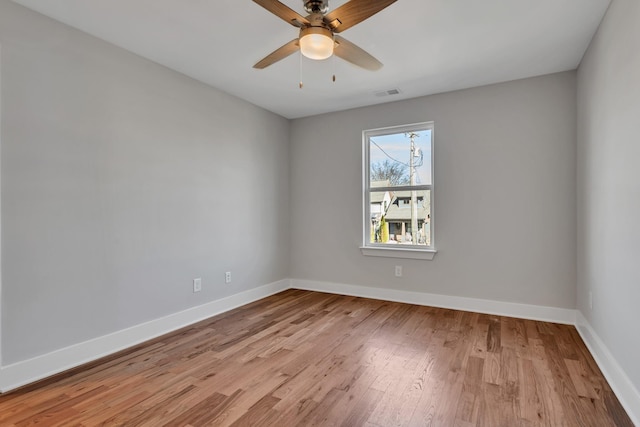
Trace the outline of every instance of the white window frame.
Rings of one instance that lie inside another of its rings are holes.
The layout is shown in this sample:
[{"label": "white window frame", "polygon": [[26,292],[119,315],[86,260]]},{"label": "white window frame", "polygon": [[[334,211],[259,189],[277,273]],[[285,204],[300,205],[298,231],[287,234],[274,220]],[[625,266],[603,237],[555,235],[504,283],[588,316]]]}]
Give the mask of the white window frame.
[{"label": "white window frame", "polygon": [[[435,131],[434,122],[426,122],[373,129],[363,131],[363,139],[362,144],[363,156],[363,200],[362,229],[363,233],[361,251],[363,255],[396,258],[432,260],[437,252],[435,247],[434,182],[434,151]],[[381,243],[370,243],[370,220],[371,216],[370,207],[370,193],[371,189],[369,180],[370,176],[370,137],[424,130],[431,130],[431,184],[426,184],[375,188],[376,191],[381,191],[429,190],[430,194],[430,246],[418,245],[392,245]]]}]

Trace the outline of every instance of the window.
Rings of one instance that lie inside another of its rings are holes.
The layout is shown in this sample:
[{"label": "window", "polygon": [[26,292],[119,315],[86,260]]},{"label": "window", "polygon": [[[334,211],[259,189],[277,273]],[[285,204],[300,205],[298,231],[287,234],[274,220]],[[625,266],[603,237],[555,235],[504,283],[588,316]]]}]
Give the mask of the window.
[{"label": "window", "polygon": [[407,258],[432,259],[435,252],[433,226],[433,156],[434,126],[432,122],[378,129],[363,131],[364,182],[363,209],[364,213],[362,253],[366,255]]}]

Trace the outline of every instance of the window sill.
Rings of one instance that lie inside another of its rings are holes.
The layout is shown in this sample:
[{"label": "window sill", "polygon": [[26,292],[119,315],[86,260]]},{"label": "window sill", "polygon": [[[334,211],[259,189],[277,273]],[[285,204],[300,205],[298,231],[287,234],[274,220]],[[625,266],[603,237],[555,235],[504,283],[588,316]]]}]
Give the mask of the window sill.
[{"label": "window sill", "polygon": [[433,260],[434,257],[437,251],[434,249],[419,249],[397,248],[365,246],[360,247],[362,255],[369,256],[410,259],[429,260]]}]

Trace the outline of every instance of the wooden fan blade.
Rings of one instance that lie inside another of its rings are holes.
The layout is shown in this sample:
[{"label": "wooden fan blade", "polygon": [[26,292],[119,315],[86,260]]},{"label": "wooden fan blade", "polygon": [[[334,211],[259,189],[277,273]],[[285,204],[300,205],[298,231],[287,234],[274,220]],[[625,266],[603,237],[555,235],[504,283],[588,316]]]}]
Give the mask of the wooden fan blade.
[{"label": "wooden fan blade", "polygon": [[299,46],[298,39],[296,38],[277,49],[268,55],[253,66],[253,68],[259,69],[263,69],[287,57],[295,52],[299,50]]},{"label": "wooden fan blade", "polygon": [[323,19],[326,24],[330,26],[334,33],[339,33],[361,22],[382,10],[393,3],[398,0],[351,0],[326,15]]},{"label": "wooden fan blade", "polygon": [[309,25],[310,23],[307,19],[277,0],[253,0],[253,1],[277,16],[294,26],[299,27],[305,25]]},{"label": "wooden fan blade", "polygon": [[336,44],[334,50],[334,54],[339,57],[355,65],[368,70],[374,71],[379,69],[384,65],[374,57],[359,47],[340,36],[334,35]]}]

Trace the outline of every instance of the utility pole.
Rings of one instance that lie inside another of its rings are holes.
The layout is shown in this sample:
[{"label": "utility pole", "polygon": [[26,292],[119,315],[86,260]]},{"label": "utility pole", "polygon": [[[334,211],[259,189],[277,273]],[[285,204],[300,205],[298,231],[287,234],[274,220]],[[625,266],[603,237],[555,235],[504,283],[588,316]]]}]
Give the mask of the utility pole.
[{"label": "utility pole", "polygon": [[[418,243],[418,221],[417,198],[417,193],[415,190],[411,190],[411,227],[412,243],[416,246]],[[416,173],[414,164],[414,160],[416,156],[415,138],[420,135],[412,131],[405,134],[410,140],[410,153],[409,164],[410,172],[410,185],[413,186],[416,184]]]}]

